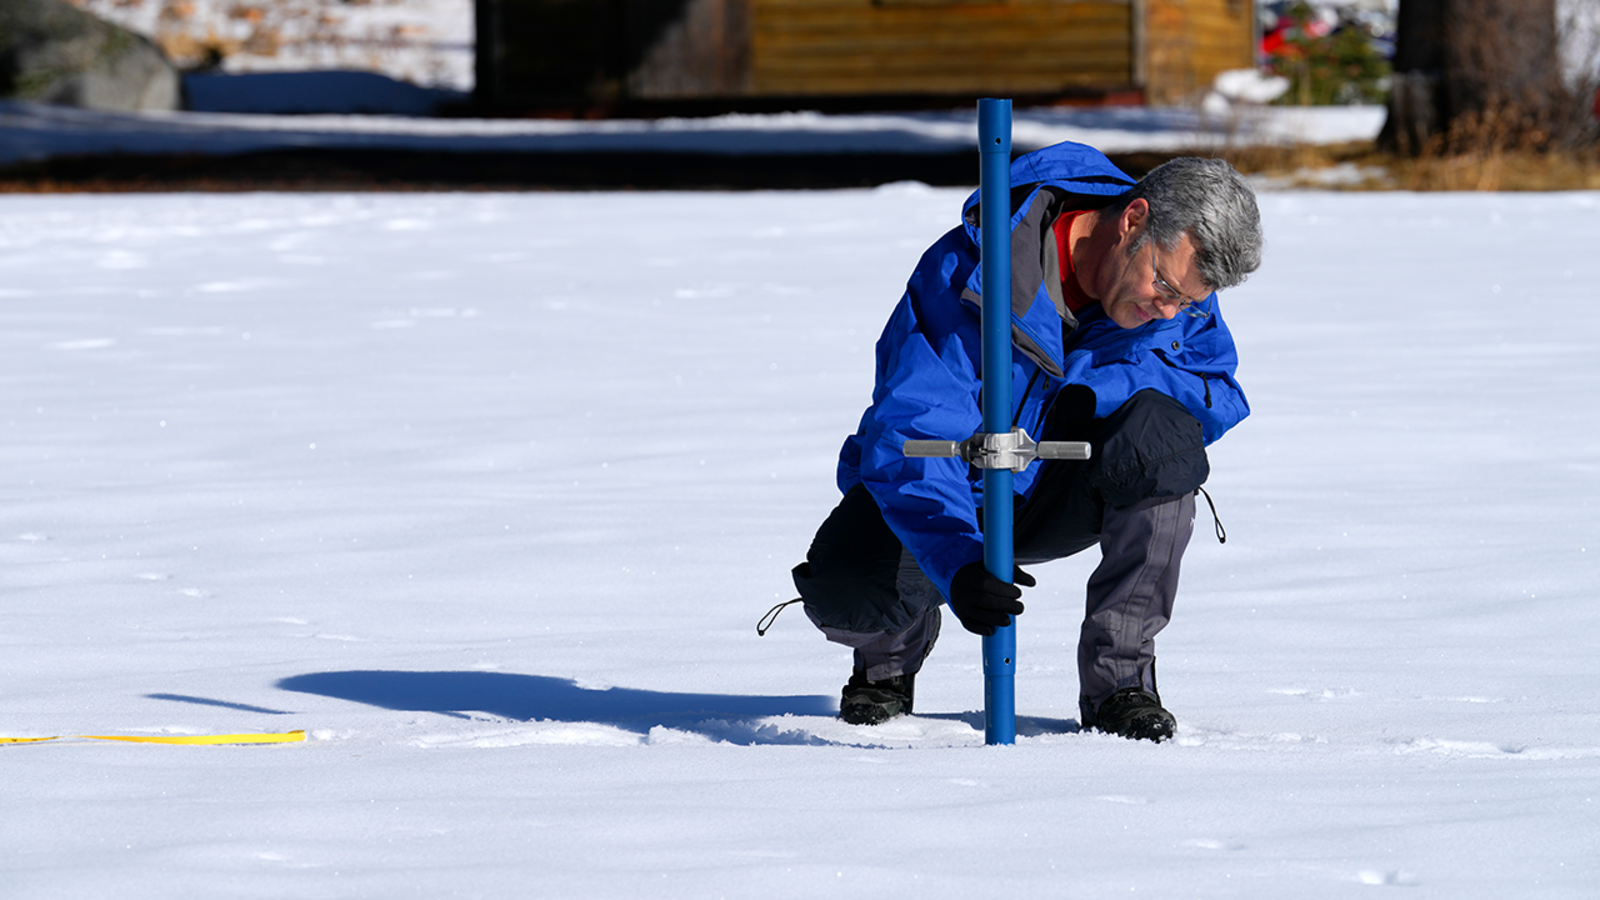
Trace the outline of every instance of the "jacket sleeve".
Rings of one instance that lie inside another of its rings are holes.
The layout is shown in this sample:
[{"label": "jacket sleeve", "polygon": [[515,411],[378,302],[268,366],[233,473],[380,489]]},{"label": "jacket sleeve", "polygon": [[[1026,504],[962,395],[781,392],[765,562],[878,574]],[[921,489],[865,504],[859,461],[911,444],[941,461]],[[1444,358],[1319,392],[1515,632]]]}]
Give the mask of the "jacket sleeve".
[{"label": "jacket sleeve", "polygon": [[901,300],[878,343],[876,383],[873,402],[863,417],[856,441],[860,451],[859,478],[877,502],[887,523],[946,599],[954,573],[965,564],[982,559],[982,536],[977,519],[977,506],[965,461],[955,459],[906,458],[901,449],[907,439],[962,440],[976,432],[981,424],[977,373],[961,332],[930,335],[917,315],[915,284]]},{"label": "jacket sleeve", "polygon": [[1201,423],[1206,445],[1211,444],[1249,415],[1250,409],[1246,398],[1234,376],[1238,359],[1231,333],[1223,320],[1213,295],[1211,302],[1212,316],[1202,319],[1186,319],[1183,336],[1172,343],[1154,348],[1153,353],[1168,369],[1169,395],[1182,402]]},{"label": "jacket sleeve", "polygon": [[1209,446],[1250,413],[1246,398],[1234,377],[1238,357],[1230,334],[1213,299],[1210,303],[1211,316],[1201,319],[1180,316],[1177,320],[1147,332],[1121,329],[1103,315],[1091,316],[1074,338],[1075,348],[1069,352],[1066,382],[1084,384],[1096,392],[1096,417],[1107,417],[1137,392],[1150,387],[1182,403],[1201,424],[1205,443]]}]

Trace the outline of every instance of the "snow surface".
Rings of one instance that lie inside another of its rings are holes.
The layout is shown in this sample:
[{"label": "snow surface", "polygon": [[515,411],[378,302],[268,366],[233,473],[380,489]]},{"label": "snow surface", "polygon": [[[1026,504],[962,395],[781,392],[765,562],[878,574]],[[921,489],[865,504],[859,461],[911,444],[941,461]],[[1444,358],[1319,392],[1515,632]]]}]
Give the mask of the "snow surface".
[{"label": "snow surface", "polygon": [[1224,298],[1256,414],[1213,448],[1211,489],[1229,536],[1219,547],[1203,505],[1175,621],[1160,640],[1162,695],[1181,720],[1177,740],[1160,746],[1077,732],[1073,654],[1089,557],[1044,565],[1019,628],[1018,743],[983,747],[978,640],[951,629],[919,681],[919,715],[871,729],[831,718],[850,658],[791,610],[764,639],[752,627],[771,604],[793,596],[788,573],[833,502],[834,453],[868,398],[876,334],[922,248],[954,223],[964,192],[903,183],[865,192],[0,196],[0,424],[3,735],[224,733],[308,729],[308,742],[243,748],[71,742],[6,746],[0,893],[9,898],[340,897],[1351,897],[1394,886],[1413,898],[1593,898],[1600,878],[1599,390],[1594,354],[1600,195],[1266,194],[1267,267]]}]

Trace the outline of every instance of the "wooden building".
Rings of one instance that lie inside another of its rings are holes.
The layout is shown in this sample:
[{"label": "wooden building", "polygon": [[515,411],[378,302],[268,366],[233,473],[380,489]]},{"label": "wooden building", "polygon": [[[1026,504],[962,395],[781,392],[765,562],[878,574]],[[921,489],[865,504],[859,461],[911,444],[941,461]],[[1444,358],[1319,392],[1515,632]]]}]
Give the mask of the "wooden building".
[{"label": "wooden building", "polygon": [[1183,101],[1207,87],[1219,71],[1254,66],[1255,20],[1252,0],[477,0],[477,101],[486,108],[588,111],[661,108],[756,109],[805,105],[812,108],[906,108],[986,96],[1011,96],[1023,102],[1108,102],[1165,104]]}]

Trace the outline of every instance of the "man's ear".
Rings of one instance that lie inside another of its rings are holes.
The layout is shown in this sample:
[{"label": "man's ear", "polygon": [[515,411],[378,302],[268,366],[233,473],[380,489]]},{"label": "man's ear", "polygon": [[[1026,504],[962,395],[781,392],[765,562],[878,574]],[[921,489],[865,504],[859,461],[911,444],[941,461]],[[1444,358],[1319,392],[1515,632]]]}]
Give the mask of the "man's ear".
[{"label": "man's ear", "polygon": [[1149,205],[1147,200],[1141,197],[1130,201],[1124,209],[1118,221],[1119,231],[1119,237],[1125,237],[1143,228],[1148,221],[1149,211]]}]

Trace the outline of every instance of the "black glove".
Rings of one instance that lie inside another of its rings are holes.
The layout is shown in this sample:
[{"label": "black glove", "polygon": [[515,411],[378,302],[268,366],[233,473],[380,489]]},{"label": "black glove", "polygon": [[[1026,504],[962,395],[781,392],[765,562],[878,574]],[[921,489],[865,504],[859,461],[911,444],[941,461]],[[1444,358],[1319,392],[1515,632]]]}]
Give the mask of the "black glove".
[{"label": "black glove", "polygon": [[979,561],[962,566],[952,580],[950,594],[950,607],[965,628],[973,633],[987,637],[995,633],[995,628],[1011,625],[1011,616],[1021,614],[1025,606],[1020,602],[1021,590],[1017,585],[1031,587],[1036,584],[1035,579],[1019,567],[1014,570],[1014,584],[1009,584],[994,577],[988,572],[983,562]]}]

